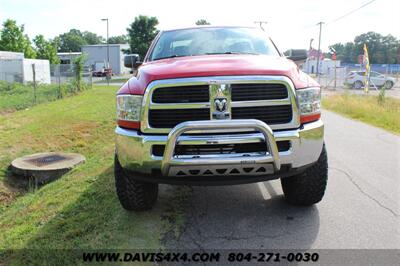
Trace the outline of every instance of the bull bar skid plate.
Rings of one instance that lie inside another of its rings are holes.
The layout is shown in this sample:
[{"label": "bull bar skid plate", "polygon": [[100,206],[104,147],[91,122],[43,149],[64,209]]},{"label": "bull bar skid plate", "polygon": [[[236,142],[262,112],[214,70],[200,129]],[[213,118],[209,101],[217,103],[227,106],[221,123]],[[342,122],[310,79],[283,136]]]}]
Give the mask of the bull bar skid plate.
[{"label": "bull bar skid plate", "polygon": [[[265,123],[259,120],[251,119],[244,120],[218,120],[196,121],[183,122],[174,127],[169,134],[168,137],[161,165],[161,171],[164,176],[175,176],[180,174],[189,175],[205,174],[208,170],[210,174],[231,174],[234,168],[240,174],[261,174],[272,173],[280,170],[280,161],[278,149],[272,129]],[[209,159],[203,158],[179,158],[173,155],[175,148],[178,143],[178,139],[181,135],[190,131],[196,131],[202,133],[209,133],[218,130],[227,130],[229,129],[253,129],[262,133],[268,148],[264,155],[240,157],[234,156],[226,156]],[[273,166],[271,169],[271,163]],[[263,171],[258,170],[263,169]]]}]

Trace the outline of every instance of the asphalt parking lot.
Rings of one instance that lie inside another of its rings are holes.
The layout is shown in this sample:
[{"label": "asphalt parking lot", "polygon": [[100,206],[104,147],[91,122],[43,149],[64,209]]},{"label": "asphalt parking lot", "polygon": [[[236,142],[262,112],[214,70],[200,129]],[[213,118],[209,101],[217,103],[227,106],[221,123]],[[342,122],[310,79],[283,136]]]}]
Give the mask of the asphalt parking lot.
[{"label": "asphalt parking lot", "polygon": [[[191,192],[185,204],[185,221],[181,234],[177,235],[172,232],[166,235],[163,241],[166,247],[173,249],[234,249],[238,248],[255,249],[394,249],[400,248],[399,211],[399,181],[400,137],[360,122],[351,120],[325,110],[323,117],[326,124],[326,142],[329,160],[329,180],[325,197],[322,202],[312,207],[305,208],[293,207],[285,203],[279,180],[248,185],[213,187],[190,187]],[[161,194],[174,192],[178,187],[162,186]]]}]

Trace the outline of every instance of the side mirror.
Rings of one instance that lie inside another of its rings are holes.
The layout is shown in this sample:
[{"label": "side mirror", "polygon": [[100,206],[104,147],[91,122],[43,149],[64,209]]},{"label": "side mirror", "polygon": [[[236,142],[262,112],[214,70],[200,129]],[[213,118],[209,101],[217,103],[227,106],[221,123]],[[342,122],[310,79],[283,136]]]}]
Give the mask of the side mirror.
[{"label": "side mirror", "polygon": [[135,69],[139,67],[142,63],[141,61],[140,63],[140,56],[137,54],[129,54],[124,57],[124,65],[125,67]]},{"label": "side mirror", "polygon": [[293,49],[286,51],[284,54],[287,58],[297,63],[301,63],[301,62],[306,60],[308,57],[308,51],[304,49]]}]

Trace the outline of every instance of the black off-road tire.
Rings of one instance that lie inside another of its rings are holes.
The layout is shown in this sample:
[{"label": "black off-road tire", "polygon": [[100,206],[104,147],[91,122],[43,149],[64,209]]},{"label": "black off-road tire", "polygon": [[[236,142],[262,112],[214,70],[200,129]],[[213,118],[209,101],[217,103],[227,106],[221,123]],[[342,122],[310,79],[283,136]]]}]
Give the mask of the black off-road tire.
[{"label": "black off-road tire", "polygon": [[324,195],[327,184],[328,176],[328,161],[326,149],[324,144],[321,154],[317,162],[305,170],[305,172],[301,174],[281,179],[281,183],[285,198],[287,202],[293,205],[302,206],[309,206],[317,203],[321,201]]},{"label": "black off-road tire", "polygon": [[158,184],[154,183],[142,182],[133,180],[127,172],[123,168],[120,164],[118,160],[117,155],[115,155],[114,162],[114,171],[116,190],[117,195],[121,204],[124,209],[131,211],[143,211],[151,209],[157,201],[158,193]]}]

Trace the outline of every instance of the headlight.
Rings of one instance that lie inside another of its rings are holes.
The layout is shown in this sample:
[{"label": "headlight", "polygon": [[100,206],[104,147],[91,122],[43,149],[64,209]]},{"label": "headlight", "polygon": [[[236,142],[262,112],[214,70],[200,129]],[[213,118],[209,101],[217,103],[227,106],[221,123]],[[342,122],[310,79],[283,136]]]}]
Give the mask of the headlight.
[{"label": "headlight", "polygon": [[314,121],[319,119],[320,118],[321,106],[321,91],[319,87],[314,87],[312,88],[300,89],[296,91],[297,98],[299,106],[300,116],[301,123],[304,123]]},{"label": "headlight", "polygon": [[143,96],[137,95],[118,95],[117,98],[117,105],[116,103],[118,125],[125,127],[138,129],[140,126],[140,118],[141,108]]}]

